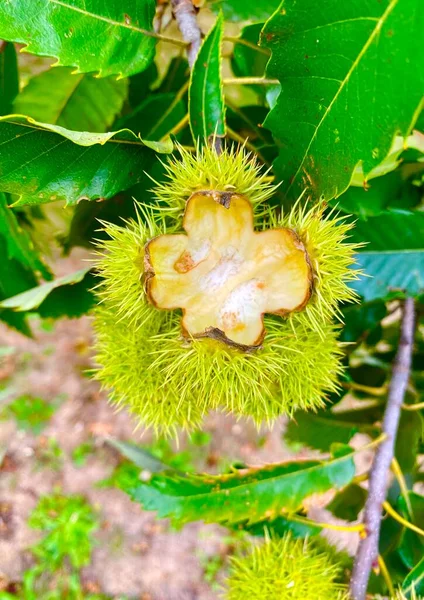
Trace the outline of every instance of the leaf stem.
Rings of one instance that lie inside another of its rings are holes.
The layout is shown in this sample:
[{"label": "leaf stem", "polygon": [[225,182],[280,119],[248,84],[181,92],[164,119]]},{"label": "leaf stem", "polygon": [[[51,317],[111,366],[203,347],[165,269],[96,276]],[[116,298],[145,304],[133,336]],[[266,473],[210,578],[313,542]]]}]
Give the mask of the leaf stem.
[{"label": "leaf stem", "polygon": [[373,387],[360,384],[353,382],[342,382],[341,386],[345,389],[367,393],[372,396],[384,396],[387,392],[387,387],[385,386],[377,387]]},{"label": "leaf stem", "polygon": [[392,580],[391,578],[385,562],[382,556],[379,553],[378,558],[378,563],[381,573],[386,584],[391,598],[395,598],[395,591]]},{"label": "leaf stem", "polygon": [[408,510],[409,517],[412,518],[413,514],[411,503],[409,497],[408,488],[403,474],[399,464],[396,458],[394,457],[391,464],[391,469],[397,481]]},{"label": "leaf stem", "polygon": [[386,496],[387,476],[394,454],[394,447],[399,424],[400,414],[409,378],[411,366],[414,334],[415,310],[413,298],[407,298],[404,303],[399,346],[393,366],[393,372],[388,394],[388,398],[382,428],[387,437],[379,446],[376,452],[370,472],[369,488],[368,497],[365,505],[364,520],[367,536],[360,541],[353,568],[350,590],[352,600],[365,600],[371,570],[378,557],[378,546],[381,524],[383,502]]},{"label": "leaf stem", "polygon": [[169,43],[183,48],[187,48],[189,42],[175,38],[154,32],[150,32],[150,36],[155,38],[166,43]]},{"label": "leaf stem", "polygon": [[422,536],[424,536],[424,530],[413,524],[408,521],[404,518],[396,511],[393,508],[387,501],[383,501],[383,506],[384,510],[394,519],[405,527],[413,531]]},{"label": "leaf stem", "polygon": [[421,403],[411,404],[403,404],[402,407],[403,410],[411,411],[415,411],[419,410],[424,409],[424,402],[419,402]]},{"label": "leaf stem", "polygon": [[364,523],[360,523],[352,525],[346,525],[327,523],[320,522],[301,516],[298,515],[289,517],[289,520],[303,524],[336,531],[353,532],[362,532],[365,528],[363,524]]},{"label": "leaf stem", "polygon": [[230,43],[236,44],[243,45],[253,50],[266,55],[269,56],[270,54],[269,50],[260,47],[255,44],[244,39],[240,37],[227,36],[223,36],[223,41],[232,42]]},{"label": "leaf stem", "polygon": [[223,78],[223,85],[276,85],[280,83],[277,79],[270,79],[258,77],[238,77],[234,78]]}]

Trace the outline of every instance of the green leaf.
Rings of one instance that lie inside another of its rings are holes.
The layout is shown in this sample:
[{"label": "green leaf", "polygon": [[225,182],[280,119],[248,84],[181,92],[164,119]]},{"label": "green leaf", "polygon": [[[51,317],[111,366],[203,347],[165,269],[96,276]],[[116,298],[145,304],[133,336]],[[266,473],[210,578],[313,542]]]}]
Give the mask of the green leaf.
[{"label": "green leaf", "polygon": [[49,270],[43,262],[35,248],[30,236],[20,225],[13,210],[8,205],[4,194],[0,192],[0,236],[3,236],[6,246],[6,253],[3,259],[15,260],[28,270],[34,273],[35,277],[51,278],[51,274]]},{"label": "green leaf", "polygon": [[[9,207],[5,195],[0,192],[0,301],[37,285],[39,276],[50,278],[50,272],[43,263],[33,245],[32,241],[27,232],[21,228],[15,214]],[[10,310],[0,310],[0,319],[26,335],[32,334],[25,320],[25,316],[16,314]]]},{"label": "green leaf", "polygon": [[414,597],[414,592],[418,595],[424,594],[424,556],[420,562],[416,565],[406,577],[403,582],[402,586],[402,590],[406,597],[412,600],[415,596]]},{"label": "green leaf", "polygon": [[335,517],[349,521],[353,521],[357,519],[360,511],[363,509],[367,496],[367,492],[361,486],[352,483],[336,494],[330,504],[326,506],[326,509],[332,512]]},{"label": "green leaf", "polygon": [[16,311],[32,311],[36,310],[51,292],[58,287],[65,285],[70,285],[81,282],[90,269],[88,267],[43,284],[1,302],[0,305],[4,308],[10,308]]},{"label": "green leaf", "polygon": [[243,28],[239,37],[240,41],[246,42],[249,44],[239,43],[234,44],[233,55],[231,61],[231,65],[235,75],[242,77],[248,76],[263,77],[265,74],[265,69],[271,53],[268,49],[258,46],[261,31],[263,27],[263,23],[250,25]]},{"label": "green leaf", "polygon": [[405,210],[413,208],[420,203],[420,189],[409,180],[405,181],[401,168],[384,176],[372,180],[367,188],[351,186],[336,200],[330,203],[346,213],[357,215],[364,220],[371,216],[376,216],[385,212],[389,209],[400,208]]},{"label": "green leaf", "polygon": [[19,92],[19,79],[16,52],[13,44],[0,40],[0,116],[12,112],[12,102]]},{"label": "green leaf", "polygon": [[157,511],[159,518],[171,517],[174,522],[184,523],[201,519],[207,522],[234,523],[242,521],[254,522],[263,519],[271,519],[282,511],[293,512],[299,509],[304,499],[314,493],[320,493],[333,488],[339,488],[348,484],[354,476],[355,472],[351,449],[344,446],[335,451],[334,455],[329,461],[300,461],[269,465],[263,468],[252,468],[242,472],[238,471],[227,475],[214,476],[210,475],[189,475],[183,476],[167,472],[153,475],[149,482],[143,482],[134,489],[127,490],[135,501],[142,503],[144,509]]},{"label": "green leaf", "polygon": [[246,528],[250,534],[255,535],[262,536],[270,532],[280,537],[284,536],[288,531],[296,538],[302,538],[315,536],[321,533],[323,529],[317,524],[304,518],[296,521],[296,515],[289,517],[285,517],[281,516],[271,521],[261,522],[256,523]]},{"label": "green leaf", "polygon": [[190,126],[194,140],[199,140],[202,144],[212,135],[225,136],[225,113],[223,97],[221,69],[221,48],[223,29],[223,20],[220,14],[214,26],[209,32],[200,49],[192,69],[189,92],[189,108]]},{"label": "green leaf", "polygon": [[281,2],[281,0],[209,0],[209,4],[214,12],[222,10],[225,21],[244,21],[248,20],[255,21],[264,21],[276,10]]},{"label": "green leaf", "polygon": [[424,213],[418,212],[399,212],[391,211],[364,221],[358,221],[352,235],[354,241],[368,241],[365,250],[356,255],[358,265],[369,277],[362,277],[353,284],[354,289],[368,302],[378,298],[386,298],[393,292],[407,293],[413,295],[419,294],[424,288]]},{"label": "green leaf", "polygon": [[0,191],[6,191],[21,196],[15,205],[36,204],[57,200],[65,200],[69,204],[75,204],[81,199],[110,198],[118,192],[130,187],[145,177],[143,170],[149,171],[156,160],[155,152],[171,152],[172,144],[169,140],[163,143],[144,141],[129,130],[104,133],[75,132],[58,126],[39,123],[28,117],[12,115],[7,117],[0,118],[0,145],[3,145],[3,151],[0,155]]},{"label": "green leaf", "polygon": [[118,121],[116,125],[119,128],[127,128],[139,134],[142,139],[149,140],[160,140],[168,135],[186,114],[186,109],[183,100],[173,93],[167,93],[165,94],[154,94],[150,95],[131,113]]},{"label": "green leaf", "polygon": [[400,211],[388,211],[376,217],[370,217],[366,220],[357,220],[350,239],[355,242],[366,242],[366,251],[409,250],[422,250],[424,247],[424,212]]},{"label": "green leaf", "polygon": [[355,417],[354,411],[349,412],[350,420],[343,420],[344,412],[333,413],[328,411],[320,411],[316,414],[300,411],[295,413],[294,417],[288,424],[285,435],[285,439],[290,443],[299,443],[324,452],[328,451],[333,443],[338,443],[347,444],[356,432],[360,430],[375,434],[375,428],[369,425],[354,421]]},{"label": "green leaf", "polygon": [[116,449],[126,458],[139,467],[152,473],[161,473],[159,472],[174,470],[169,466],[158,459],[149,452],[135,444],[122,441],[112,438],[108,438],[107,442]]},{"label": "green leaf", "polygon": [[416,464],[420,440],[423,439],[423,420],[418,411],[402,411],[400,419],[395,449],[395,456],[403,473],[405,474],[413,472]]},{"label": "green leaf", "polygon": [[39,55],[56,57],[58,65],[75,66],[79,72],[98,72],[100,76],[115,75],[125,76],[145,70],[154,58],[156,40],[154,36],[152,24],[155,12],[155,0],[127,0],[124,5],[120,0],[91,0],[89,4],[81,0],[12,0],[0,3],[0,39],[19,42],[27,45],[24,51]]},{"label": "green leaf", "polygon": [[190,71],[187,59],[184,56],[180,55],[179,56],[172,58],[169,64],[168,69],[156,91],[159,93],[179,92],[186,84],[189,79],[189,75]]},{"label": "green leaf", "polygon": [[[75,206],[69,228],[66,234],[59,237],[66,254],[75,246],[91,247],[95,240],[109,239],[104,229],[99,229],[99,221],[105,221],[109,223],[122,224],[122,219],[137,219],[135,200],[148,204],[154,200],[151,179],[146,177],[136,185],[110,199],[99,202],[81,201]],[[149,176],[159,183],[164,181],[165,168],[160,161],[156,161],[149,170]]]},{"label": "green leaf", "polygon": [[266,23],[262,35],[262,43],[273,51],[266,74],[279,80],[283,89],[265,123],[280,146],[280,155],[273,165],[282,182],[282,189],[289,198],[296,198],[307,186],[315,197],[323,196],[328,200],[341,194],[349,185],[355,167],[361,160],[365,177],[389,154],[395,135],[407,137],[419,113],[423,86],[423,72],[416,67],[424,61],[421,37],[423,15],[415,0],[395,0],[344,2],[329,0],[324,4],[309,0],[285,0],[281,7]]},{"label": "green leaf", "polygon": [[[264,77],[267,64],[271,54],[269,50],[258,45],[261,31],[263,27],[263,22],[258,24],[250,25],[243,28],[239,37],[239,42],[234,44],[231,66],[235,75],[239,77]],[[249,88],[255,92],[260,98],[262,104],[266,104],[269,97],[279,96],[278,95],[282,86],[278,83],[269,85],[257,84],[249,84]],[[264,120],[268,113],[268,109],[260,122],[261,124]]]},{"label": "green leaf", "polygon": [[[411,569],[419,562],[424,553],[424,541],[423,537],[410,529],[404,528],[402,534],[400,544],[398,550],[399,555],[406,566]],[[406,519],[422,529],[424,528],[424,497],[414,492],[410,491],[407,497],[407,503],[404,496],[399,497],[398,504],[399,510]]]},{"label": "green leaf", "polygon": [[387,308],[385,303],[380,300],[370,303],[362,303],[359,305],[350,305],[342,309],[344,320],[344,325],[341,334],[341,341],[346,342],[356,342],[368,337],[371,331],[373,331],[387,314]]},{"label": "green leaf", "polygon": [[130,107],[135,107],[149,94],[151,86],[154,84],[158,77],[158,72],[156,64],[153,61],[145,71],[136,74],[129,77],[128,103]]},{"label": "green leaf", "polygon": [[226,117],[228,125],[232,129],[241,132],[244,136],[248,137],[250,142],[256,146],[260,147],[273,145],[273,141],[272,136],[269,131],[261,126],[261,124],[265,117],[268,111],[265,107],[257,105],[241,106],[231,105],[227,105],[226,113]]},{"label": "green leaf", "polygon": [[13,113],[27,115],[40,122],[60,125],[65,128],[77,131],[87,131],[101,133],[106,131],[120,112],[127,94],[128,80],[111,77],[100,79],[91,75],[79,74],[74,74],[71,68],[60,67],[50,69],[32,78],[15,101]]},{"label": "green leaf", "polygon": [[351,286],[368,302],[378,298],[388,298],[392,292],[407,293],[416,296],[424,289],[424,250],[418,251],[405,250],[393,252],[388,251],[382,252],[362,252],[356,256],[358,267],[373,278],[362,277]]},{"label": "green leaf", "polygon": [[17,312],[30,311],[36,311],[43,317],[51,317],[56,318],[62,316],[76,317],[87,312],[95,302],[91,290],[94,284],[94,278],[87,267],[86,268],[48,282],[6,299],[0,302],[0,307],[11,309]]},{"label": "green leaf", "polygon": [[412,148],[421,160],[424,153],[424,146],[423,135],[418,131],[413,131],[412,134],[405,139],[400,136],[396,136],[390,149],[388,154],[383,161],[379,164],[365,177],[363,172],[362,163],[358,164],[355,169],[350,184],[352,186],[357,186],[363,188],[372,178],[380,177],[393,171],[399,166],[401,159],[401,155],[407,150]]},{"label": "green leaf", "polygon": [[[0,300],[21,292],[37,284],[37,281],[33,273],[24,268],[17,260],[0,260]],[[25,320],[25,315],[16,314],[10,310],[0,310],[0,318],[10,326],[16,329],[26,335],[30,336],[31,332]],[[7,246],[6,241],[3,236],[0,236],[0,256],[3,257],[7,256]]]}]

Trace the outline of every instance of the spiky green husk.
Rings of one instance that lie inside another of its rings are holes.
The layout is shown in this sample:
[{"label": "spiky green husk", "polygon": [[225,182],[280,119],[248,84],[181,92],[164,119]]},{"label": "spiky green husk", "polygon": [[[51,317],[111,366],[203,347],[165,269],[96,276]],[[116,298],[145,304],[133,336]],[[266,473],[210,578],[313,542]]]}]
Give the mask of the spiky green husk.
[{"label": "spiky green husk", "polygon": [[167,433],[171,432],[173,425],[189,428],[197,426],[208,409],[219,408],[240,416],[250,416],[258,423],[264,420],[270,422],[280,414],[289,414],[298,409],[316,409],[322,407],[325,392],[334,390],[340,369],[339,354],[335,331],[330,325],[326,326],[326,338],[322,339],[318,333],[301,323],[294,333],[289,324],[277,319],[266,318],[267,342],[258,352],[247,354],[224,346],[219,342],[206,339],[183,343],[181,337],[179,315],[160,312],[146,305],[140,316],[146,325],[139,327],[131,326],[123,319],[117,322],[115,312],[105,303],[96,310],[96,328],[98,343],[97,362],[104,367],[96,375],[105,385],[114,389],[112,400],[118,404],[125,403],[143,422]]},{"label": "spiky green husk", "polygon": [[213,189],[223,191],[235,191],[248,197],[253,205],[259,205],[271,197],[275,191],[275,186],[271,184],[267,172],[262,172],[255,156],[242,150],[226,148],[218,156],[214,149],[206,146],[197,149],[195,154],[190,153],[182,147],[177,146],[181,158],[173,157],[164,166],[166,171],[167,179],[163,184],[157,184],[154,191],[159,202],[168,207],[168,214],[172,214],[173,218],[180,219],[184,211],[187,200],[195,191]]},{"label": "spiky green husk", "polygon": [[314,281],[314,290],[309,302],[301,313],[292,313],[291,317],[295,322],[299,320],[307,320],[315,330],[322,332],[322,323],[341,316],[339,303],[357,301],[357,294],[349,287],[349,283],[357,278],[359,272],[351,267],[354,263],[354,254],[358,249],[360,245],[348,242],[349,234],[354,225],[343,216],[338,216],[334,210],[329,213],[325,214],[323,205],[317,205],[308,209],[298,202],[289,213],[277,217],[271,214],[270,226],[274,227],[283,226],[295,230],[307,250],[313,271]]},{"label": "spiky green husk", "polygon": [[250,553],[244,557],[232,559],[229,577],[227,582],[228,588],[226,596],[227,600],[244,600],[248,598],[256,600],[347,600],[347,592],[346,587],[337,582],[341,569],[327,554],[319,551],[308,541],[292,538],[290,534],[282,538],[268,539],[260,546],[254,547]]},{"label": "spiky green husk", "polygon": [[[324,218],[320,207],[307,211],[298,205],[287,216],[279,216],[258,206],[274,191],[260,173],[252,157],[243,153],[226,150],[219,156],[212,149],[206,148],[194,156],[181,149],[182,161],[172,160],[167,167],[170,180],[158,189],[158,205],[150,208],[139,206],[138,220],[126,223],[126,227],[104,224],[110,240],[99,244],[98,270],[102,278],[97,290],[101,302],[95,313],[96,318],[98,378],[104,386],[112,390],[111,397],[116,404],[128,406],[143,423],[152,426],[162,433],[172,433],[177,426],[189,429],[197,426],[208,409],[218,408],[252,418],[258,423],[272,420],[280,414],[289,414],[298,409],[315,410],[323,406],[326,393],[334,391],[341,368],[337,332],[330,320],[337,310],[337,301],[353,299],[354,295],[345,282],[355,277],[355,272],[348,270],[355,247],[344,242],[351,226],[332,216]],[[296,230],[306,247],[314,270],[315,285],[312,298],[305,309],[286,318],[266,315],[264,323],[267,333],[261,350],[245,353],[208,339],[186,341],[181,336],[179,311],[160,311],[148,303],[143,288],[144,243],[157,235],[181,231],[181,216],[186,200],[194,190],[208,187],[224,190],[234,189],[250,198],[254,207],[257,227],[287,226]]]}]

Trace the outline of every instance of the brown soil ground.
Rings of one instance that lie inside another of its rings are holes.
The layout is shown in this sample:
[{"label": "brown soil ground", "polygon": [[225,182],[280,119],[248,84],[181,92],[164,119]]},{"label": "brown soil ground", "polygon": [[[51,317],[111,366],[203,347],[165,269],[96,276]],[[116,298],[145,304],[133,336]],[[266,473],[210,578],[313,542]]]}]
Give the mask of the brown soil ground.
[{"label": "brown soil ground", "polygon": [[[48,328],[36,319],[33,323],[34,339],[29,339],[0,325],[0,348],[9,348],[10,354],[0,359],[0,402],[5,403],[26,393],[53,402],[60,398],[60,405],[40,436],[18,430],[13,420],[0,420],[0,590],[20,580],[31,559],[29,548],[40,534],[27,526],[27,518],[40,496],[51,492],[58,487],[66,494],[83,494],[98,510],[101,523],[91,565],[84,570],[83,577],[87,591],[98,591],[110,597],[146,600],[214,600],[220,597],[216,585],[210,585],[205,579],[205,564],[216,556],[226,557],[230,550],[226,528],[199,522],[190,524],[178,531],[172,529],[167,521],[156,520],[153,513],[144,511],[118,489],[100,488],[95,484],[111,474],[121,458],[104,440],[108,436],[145,444],[152,440],[152,432],[135,429],[136,422],[124,411],[116,412],[96,383],[87,376],[86,370],[93,366],[90,352],[92,333],[90,316],[75,320],[60,320]],[[252,423],[219,414],[212,414],[205,420],[204,431],[211,433],[211,443],[195,457],[198,471],[215,471],[218,461],[227,463],[237,461],[252,465],[257,465],[284,460],[294,454],[283,442],[284,419],[274,425],[273,430],[257,431]],[[71,259],[59,259],[55,267],[56,276],[81,268],[81,261],[86,255],[85,251],[75,250]],[[72,459],[72,450],[89,439],[94,443],[94,449],[83,466],[77,467]],[[64,454],[56,468],[41,458],[51,438],[57,441]],[[329,500],[328,494],[326,498],[312,498],[310,504],[310,513],[315,519],[327,520],[331,517],[322,508]],[[355,541],[350,534],[348,541],[337,535],[337,541],[353,549]],[[182,434],[179,441],[179,450],[185,447],[186,439]],[[298,458],[312,453],[305,451],[295,453]]]},{"label": "brown soil ground", "polygon": [[[65,494],[84,494],[100,513],[101,527],[97,534],[98,544],[94,552],[92,564],[84,572],[87,589],[98,590],[113,597],[125,596],[155,600],[211,600],[219,597],[204,580],[204,566],[207,558],[226,553],[225,528],[199,523],[190,524],[179,531],[172,530],[167,522],[156,520],[154,514],[144,511],[119,490],[96,487],[96,483],[108,476],[119,462],[119,456],[104,441],[105,436],[145,443],[152,439],[151,432],[138,430],[134,433],[135,422],[125,411],[117,412],[108,403],[99,386],[85,375],[84,371],[91,366],[90,347],[92,336],[90,317],[75,320],[63,320],[55,323],[49,332],[37,322],[33,323],[34,339],[28,339],[0,325],[0,347],[8,347],[12,353],[2,359],[0,366],[0,380],[3,385],[4,402],[27,393],[52,402],[59,397],[63,400],[40,437],[19,430],[13,420],[0,421],[0,448],[3,459],[0,478],[0,576],[3,587],[20,579],[30,560],[29,546],[37,539],[38,533],[28,527],[26,522],[39,497],[59,486]],[[257,432],[252,424],[213,413],[207,418],[204,430],[211,433],[211,444],[197,460],[199,470],[213,470],[212,465],[220,458],[258,464],[280,460],[289,454],[281,440],[281,423],[276,425],[272,432]],[[56,439],[64,455],[57,469],[39,461],[50,438]],[[94,440],[94,451],[83,466],[77,467],[72,459],[72,450],[86,440]],[[67,272],[67,260],[55,271]],[[180,448],[184,448],[185,438],[181,435]]]}]

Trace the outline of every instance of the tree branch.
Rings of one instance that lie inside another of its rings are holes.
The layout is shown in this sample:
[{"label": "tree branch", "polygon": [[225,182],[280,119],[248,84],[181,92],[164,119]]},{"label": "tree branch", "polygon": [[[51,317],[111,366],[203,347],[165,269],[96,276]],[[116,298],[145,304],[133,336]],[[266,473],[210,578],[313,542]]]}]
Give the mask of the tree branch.
[{"label": "tree branch", "polygon": [[197,13],[192,1],[193,0],[172,0],[172,9],[179,28],[185,41],[189,44],[187,51],[187,56],[190,68],[192,68],[201,44],[201,31],[197,22]]},{"label": "tree branch", "polygon": [[412,358],[415,314],[413,298],[407,298],[404,304],[399,345],[394,363],[392,377],[389,389],[387,404],[384,416],[382,428],[387,437],[377,449],[370,473],[368,498],[365,505],[364,520],[366,531],[366,537],[361,540],[355,560],[350,588],[351,600],[365,600],[371,569],[378,561],[378,546],[382,514],[382,507],[385,500],[387,488],[387,477],[394,454],[394,449],[401,410],[409,378]]}]

